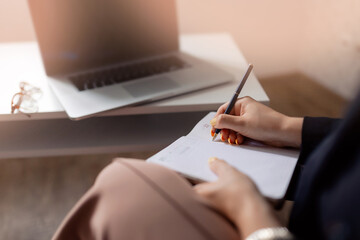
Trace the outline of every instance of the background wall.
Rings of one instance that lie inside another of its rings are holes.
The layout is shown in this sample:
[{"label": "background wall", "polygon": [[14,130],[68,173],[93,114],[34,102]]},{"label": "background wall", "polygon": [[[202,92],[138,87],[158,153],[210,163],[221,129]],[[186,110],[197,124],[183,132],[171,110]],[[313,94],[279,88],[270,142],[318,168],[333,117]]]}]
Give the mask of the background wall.
[{"label": "background wall", "polygon": [[304,17],[307,21],[304,27],[304,38],[302,44],[302,50],[299,56],[299,69],[316,80],[348,99],[355,95],[360,85],[360,0],[306,0],[304,10]]},{"label": "background wall", "polygon": [[[256,66],[255,72],[260,77],[284,74],[296,71],[302,71],[325,86],[349,99],[355,94],[356,89],[360,84],[360,0],[305,0],[301,1],[293,0],[253,0],[249,1],[243,0],[178,0],[178,4],[180,31],[184,33],[211,32],[221,32],[228,31],[233,35],[246,58]],[[0,0],[0,42],[34,40],[35,36],[27,6],[26,0]]]},{"label": "background wall", "polygon": [[35,39],[35,35],[33,29],[31,20],[27,5],[27,0],[0,0],[0,42],[19,41],[27,41],[31,40],[31,41]]},{"label": "background wall", "polygon": [[253,0],[249,1],[243,0],[179,0],[178,4],[180,24],[180,30],[183,32],[193,32],[226,31],[231,32],[248,61],[254,63],[256,75],[261,76],[273,75],[284,72],[291,72],[297,69],[297,64],[299,52],[298,44],[299,40],[302,36],[303,29],[298,28],[302,25],[303,17],[303,5],[302,1],[290,0],[274,0],[270,1],[262,0]]}]

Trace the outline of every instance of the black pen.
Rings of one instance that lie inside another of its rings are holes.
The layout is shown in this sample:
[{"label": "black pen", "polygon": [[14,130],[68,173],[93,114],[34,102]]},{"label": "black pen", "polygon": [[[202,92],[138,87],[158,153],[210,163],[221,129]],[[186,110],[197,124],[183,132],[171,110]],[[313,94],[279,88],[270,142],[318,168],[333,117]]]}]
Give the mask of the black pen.
[{"label": "black pen", "polygon": [[[224,114],[229,114],[234,106],[238,98],[240,92],[244,86],[253,68],[253,65],[251,64],[249,64],[249,66],[243,78],[238,87],[229,104]],[[212,140],[213,141],[214,141],[221,130],[222,129],[216,129],[215,132],[214,136]]]}]

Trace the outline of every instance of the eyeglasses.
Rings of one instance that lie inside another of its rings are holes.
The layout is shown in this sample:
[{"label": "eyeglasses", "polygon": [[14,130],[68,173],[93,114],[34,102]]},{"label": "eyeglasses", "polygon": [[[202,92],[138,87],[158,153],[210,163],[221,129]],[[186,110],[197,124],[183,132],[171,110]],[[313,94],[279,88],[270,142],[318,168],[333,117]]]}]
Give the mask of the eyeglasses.
[{"label": "eyeglasses", "polygon": [[20,92],[14,94],[12,98],[11,105],[11,112],[12,114],[20,112],[30,117],[30,113],[34,113],[38,111],[38,106],[37,102],[41,97],[43,93],[42,93],[41,89],[33,86],[28,83],[24,82],[20,82],[19,86],[20,88]]}]

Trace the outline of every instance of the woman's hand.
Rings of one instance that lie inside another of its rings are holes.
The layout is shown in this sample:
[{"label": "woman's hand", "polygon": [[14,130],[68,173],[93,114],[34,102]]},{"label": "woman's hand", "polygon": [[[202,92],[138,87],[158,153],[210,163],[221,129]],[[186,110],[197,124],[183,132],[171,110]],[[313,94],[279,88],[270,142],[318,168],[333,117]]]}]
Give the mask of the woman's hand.
[{"label": "woman's hand", "polygon": [[210,122],[213,127],[211,134],[213,135],[216,128],[222,129],[220,138],[221,136],[222,141],[227,141],[232,144],[241,144],[246,137],[263,142],[270,145],[282,147],[286,146],[295,147],[300,147],[303,118],[292,118],[275,111],[272,109],[256,101],[249,97],[245,97],[237,100],[231,113],[228,115],[223,114],[225,111],[228,104],[227,102],[219,108],[215,117]]},{"label": "woman's hand", "polygon": [[229,165],[225,161],[214,158],[209,159],[209,164],[212,171],[218,176],[218,180],[214,182],[202,183],[195,186],[194,188],[197,193],[209,201],[212,205],[223,213],[236,224],[240,232],[241,236],[245,238],[253,232],[259,229],[269,227],[276,227],[281,226],[275,216],[271,207],[261,195],[252,180],[247,176]]}]

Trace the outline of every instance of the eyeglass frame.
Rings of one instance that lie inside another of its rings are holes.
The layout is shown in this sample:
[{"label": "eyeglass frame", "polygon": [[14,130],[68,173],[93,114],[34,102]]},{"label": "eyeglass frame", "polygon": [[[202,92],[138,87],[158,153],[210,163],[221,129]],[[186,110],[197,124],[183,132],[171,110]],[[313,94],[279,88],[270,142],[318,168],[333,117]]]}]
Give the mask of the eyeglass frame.
[{"label": "eyeglass frame", "polygon": [[[21,105],[23,101],[24,96],[26,96],[30,98],[31,99],[36,101],[32,96],[37,93],[40,93],[42,96],[42,92],[41,89],[30,84],[26,82],[19,82],[20,92],[15,93],[12,98],[11,103],[11,114],[15,114],[15,112],[16,110],[21,113],[27,115],[28,117],[32,116],[28,113],[26,113],[20,110]],[[19,96],[19,99],[17,103],[14,103],[14,99],[18,96]],[[27,91],[25,88],[27,87],[26,86],[30,87]]]}]

